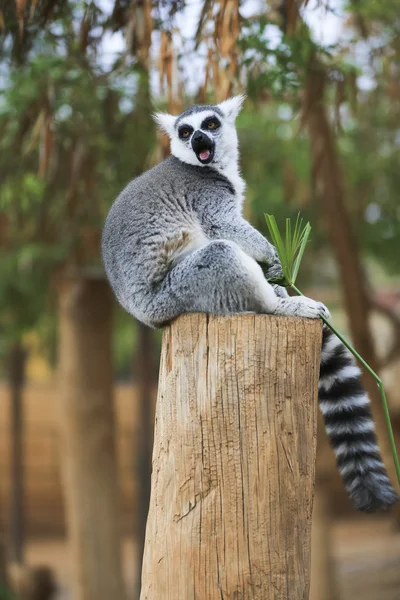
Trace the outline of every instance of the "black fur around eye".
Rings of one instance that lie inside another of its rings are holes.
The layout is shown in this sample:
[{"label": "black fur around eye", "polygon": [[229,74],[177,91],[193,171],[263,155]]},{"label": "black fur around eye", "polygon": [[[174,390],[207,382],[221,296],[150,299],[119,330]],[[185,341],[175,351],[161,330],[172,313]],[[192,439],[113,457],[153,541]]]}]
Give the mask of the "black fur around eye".
[{"label": "black fur around eye", "polygon": [[179,136],[181,139],[185,139],[189,138],[190,134],[193,132],[193,128],[189,126],[183,126],[181,127],[180,127],[178,132]]},{"label": "black fur around eye", "polygon": [[218,129],[221,125],[220,121],[215,117],[211,117],[204,120],[201,126],[202,129],[209,130],[214,130]]}]

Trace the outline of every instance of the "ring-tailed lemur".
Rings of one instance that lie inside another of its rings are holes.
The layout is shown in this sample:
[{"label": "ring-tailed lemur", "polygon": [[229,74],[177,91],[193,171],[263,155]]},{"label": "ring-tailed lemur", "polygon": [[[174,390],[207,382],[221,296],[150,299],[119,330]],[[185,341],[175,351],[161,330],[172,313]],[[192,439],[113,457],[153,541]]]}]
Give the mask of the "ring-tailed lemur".
[{"label": "ring-tailed lemur", "polygon": [[[324,305],[305,297],[289,297],[285,289],[268,283],[259,264],[266,263],[269,277],[281,274],[281,268],[275,248],[241,216],[241,209],[245,185],[238,168],[238,143],[235,122],[244,98],[240,95],[216,105],[194,106],[176,117],[162,112],[154,117],[171,139],[171,156],[128,184],[112,206],[105,224],[102,241],[103,260],[108,278],[121,305],[136,318],[153,327],[161,326],[184,312],[201,312],[219,314],[250,312],[316,318],[330,315]],[[326,327],[324,331],[319,387],[319,403],[324,417],[326,429],[337,458],[337,464],[349,494],[358,510],[373,510],[389,507],[398,498],[390,483],[380,455],[368,398],[361,384],[360,372],[349,352]]]}]

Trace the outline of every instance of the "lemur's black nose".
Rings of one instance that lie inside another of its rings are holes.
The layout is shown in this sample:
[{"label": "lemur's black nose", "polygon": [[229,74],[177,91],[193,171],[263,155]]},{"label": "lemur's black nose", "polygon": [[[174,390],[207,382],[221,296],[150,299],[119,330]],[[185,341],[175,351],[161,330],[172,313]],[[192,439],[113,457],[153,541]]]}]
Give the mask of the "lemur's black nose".
[{"label": "lemur's black nose", "polygon": [[201,131],[199,130],[198,130],[193,134],[192,141],[195,142],[199,143],[202,142],[209,142],[209,140],[208,136]]},{"label": "lemur's black nose", "polygon": [[206,149],[210,150],[214,147],[214,143],[208,135],[199,130],[196,130],[193,135],[191,141],[193,150],[197,153],[201,150]]},{"label": "lemur's black nose", "polygon": [[214,155],[215,142],[206,134],[199,130],[194,132],[191,140],[192,148],[201,164],[206,165],[210,163],[213,159]]}]

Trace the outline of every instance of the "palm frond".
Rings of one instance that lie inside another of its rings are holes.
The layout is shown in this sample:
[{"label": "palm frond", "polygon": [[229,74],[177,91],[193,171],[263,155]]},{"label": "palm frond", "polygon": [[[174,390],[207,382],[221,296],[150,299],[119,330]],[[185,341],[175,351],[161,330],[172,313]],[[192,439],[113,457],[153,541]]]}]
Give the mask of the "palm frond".
[{"label": "palm frond", "polygon": [[298,214],[293,231],[291,221],[288,217],[286,220],[285,234],[285,240],[283,240],[275,219],[274,215],[265,214],[265,218],[272,242],[276,249],[280,260],[281,261],[285,284],[289,286],[295,283],[305,249],[311,230],[309,222],[303,228],[303,220]]}]

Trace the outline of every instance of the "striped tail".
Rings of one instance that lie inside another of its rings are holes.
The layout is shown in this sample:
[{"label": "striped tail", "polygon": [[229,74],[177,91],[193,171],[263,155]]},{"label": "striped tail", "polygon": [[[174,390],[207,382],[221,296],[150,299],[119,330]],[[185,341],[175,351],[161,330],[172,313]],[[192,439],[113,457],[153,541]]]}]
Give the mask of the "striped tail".
[{"label": "striped tail", "polygon": [[319,386],[319,405],[324,418],[326,431],[336,455],[337,465],[350,498],[357,509],[365,511],[373,511],[387,508],[397,501],[398,497],[389,480],[379,449],[368,396],[361,384],[361,371],[355,363],[353,356],[334,334],[324,325]]}]

